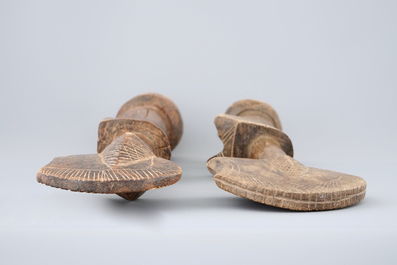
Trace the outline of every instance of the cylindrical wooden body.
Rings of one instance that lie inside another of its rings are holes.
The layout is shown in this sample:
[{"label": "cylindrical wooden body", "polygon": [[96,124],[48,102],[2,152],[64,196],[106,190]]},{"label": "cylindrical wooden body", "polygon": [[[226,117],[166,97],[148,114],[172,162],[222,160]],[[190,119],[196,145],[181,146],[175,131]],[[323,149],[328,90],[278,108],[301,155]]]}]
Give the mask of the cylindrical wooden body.
[{"label": "cylindrical wooden body", "polygon": [[227,110],[225,114],[233,115],[236,116],[241,117],[249,121],[262,124],[269,125],[277,129],[282,130],[281,122],[276,111],[269,105],[264,102],[248,99],[244,99],[246,100],[241,100],[236,102],[230,106]]},{"label": "cylindrical wooden body", "polygon": [[150,106],[144,106],[146,107],[139,106],[134,108],[133,108],[125,112],[117,118],[131,119],[148,121],[153,123],[163,130],[165,134],[169,137],[169,134],[168,129],[164,120],[162,116],[154,109],[150,108]]},{"label": "cylindrical wooden body", "polygon": [[224,143],[224,149],[218,156],[236,157],[257,159],[261,158],[265,149],[270,146],[276,146],[289,156],[293,156],[293,149],[291,141],[287,135],[282,130],[281,124],[277,112],[269,105],[260,101],[247,99],[238,101],[233,104],[227,109],[226,113],[216,116],[215,123],[220,137]]},{"label": "cylindrical wooden body", "polygon": [[168,98],[162,95],[154,93],[147,93],[134,97],[123,105],[120,109],[117,115],[117,118],[123,118],[148,121],[153,123],[161,129],[167,136],[170,142],[171,149],[174,149],[179,142],[181,138],[183,130],[183,124],[181,115],[176,105]]}]

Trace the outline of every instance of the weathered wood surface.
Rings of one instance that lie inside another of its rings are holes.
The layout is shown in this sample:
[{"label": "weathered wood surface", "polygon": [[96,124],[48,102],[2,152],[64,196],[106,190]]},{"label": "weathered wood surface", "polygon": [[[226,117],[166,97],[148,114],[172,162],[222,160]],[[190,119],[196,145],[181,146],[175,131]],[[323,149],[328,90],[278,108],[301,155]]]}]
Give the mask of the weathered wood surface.
[{"label": "weathered wood surface", "polygon": [[245,117],[241,117],[225,114],[220,114],[215,119],[215,124],[218,131],[218,134],[224,145],[224,150],[215,156],[218,157],[225,157],[258,158],[263,149],[266,144],[272,143],[280,146],[288,155],[293,156],[293,148],[292,143],[288,136],[284,132],[266,124],[257,122],[253,122],[250,118]]},{"label": "weathered wood surface", "polygon": [[[238,196],[265,204],[287,209],[300,211],[327,210],[341,208],[357,203],[365,197],[366,183],[362,178],[332,171],[306,167],[292,158],[293,154],[292,144],[288,136],[280,130],[281,126],[277,113],[268,105],[262,102],[250,100],[242,100],[232,105],[228,110],[228,114],[223,114],[216,117],[215,122],[220,137],[224,144],[224,150],[208,161],[207,167],[214,176],[214,180],[219,187]],[[243,114],[242,116],[234,116],[229,113],[238,115]]]},{"label": "weathered wood surface", "polygon": [[153,152],[157,157],[161,157],[169,160],[171,156],[171,149],[169,140],[165,133],[157,126],[151,122],[146,121],[142,120],[122,119],[105,119],[100,122],[98,130],[98,145],[97,152],[101,153],[113,140],[127,132],[131,132],[136,135],[150,147]]},{"label": "weathered wood surface", "polygon": [[183,131],[183,122],[179,111],[176,105],[168,98],[162,95],[154,93],[146,93],[133,98],[124,104],[120,109],[116,117],[117,118],[121,118],[137,120],[143,120],[151,122],[155,124],[164,131],[170,141],[171,149],[175,148],[181,139]]},{"label": "weathered wood surface", "polygon": [[117,138],[100,154],[80,155],[69,156],[56,158],[46,166],[39,170],[37,177],[38,182],[55,187],[75,191],[93,193],[119,193],[140,192],[152,189],[161,188],[173,184],[179,180],[181,176],[181,170],[178,165],[168,160],[156,157],[147,145],[138,137],[134,134],[128,132]]},{"label": "weathered wood surface", "polygon": [[38,182],[54,187],[73,191],[93,193],[114,193],[128,200],[134,200],[138,198],[147,190],[156,189],[171,185],[179,180],[182,172],[180,167],[169,160],[171,155],[171,145],[167,135],[173,136],[174,148],[182,136],[183,124],[179,111],[173,102],[167,98],[158,94],[151,93],[137,96],[125,104],[119,111],[120,118],[113,119],[109,118],[100,122],[98,133],[98,154],[86,155],[79,155],[56,158],[48,165],[39,170],[37,177]]}]

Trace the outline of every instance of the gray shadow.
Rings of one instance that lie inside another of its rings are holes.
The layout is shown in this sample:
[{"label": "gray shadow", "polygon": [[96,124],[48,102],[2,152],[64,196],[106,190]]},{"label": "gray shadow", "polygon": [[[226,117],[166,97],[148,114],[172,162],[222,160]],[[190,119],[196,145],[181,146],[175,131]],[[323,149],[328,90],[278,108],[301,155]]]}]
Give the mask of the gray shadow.
[{"label": "gray shadow", "polygon": [[128,220],[132,220],[145,226],[157,227],[162,225],[163,215],[160,211],[164,211],[161,205],[156,201],[158,200],[139,199],[135,201],[128,201],[124,199],[120,198],[105,198],[104,201],[104,210],[108,212],[111,216],[117,219]]},{"label": "gray shadow", "polygon": [[233,197],[235,207],[242,210],[256,211],[267,212],[278,212],[282,213],[283,212],[287,212],[291,213],[292,212],[297,212],[291,210],[275,207],[260,203],[248,199],[238,197],[234,198]]},{"label": "gray shadow", "polygon": [[135,215],[138,213],[145,215],[149,218],[156,217],[156,212],[171,210],[174,211],[191,211],[211,209],[231,209],[249,211],[276,212],[293,212],[293,211],[270,206],[238,197],[205,197],[201,198],[192,198],[170,199],[158,200],[160,199],[150,199],[140,198],[135,201],[129,201],[117,198],[110,198],[105,201],[109,207],[109,208],[118,212],[123,212],[123,215]]}]

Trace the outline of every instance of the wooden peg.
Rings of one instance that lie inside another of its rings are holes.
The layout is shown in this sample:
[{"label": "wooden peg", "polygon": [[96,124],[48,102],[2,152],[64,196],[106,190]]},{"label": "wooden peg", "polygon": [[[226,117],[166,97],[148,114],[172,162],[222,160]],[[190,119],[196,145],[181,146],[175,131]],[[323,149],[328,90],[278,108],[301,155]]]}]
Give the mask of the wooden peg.
[{"label": "wooden peg", "polygon": [[242,100],[235,103],[223,114],[216,116],[215,121],[219,136],[223,142],[224,148],[222,152],[208,160],[207,165],[218,187],[239,196],[261,203],[287,209],[300,211],[327,210],[341,208],[357,203],[365,198],[366,183],[362,178],[332,171],[306,167],[293,159],[293,148],[291,140],[282,130],[280,121],[275,110],[266,103],[254,100]]},{"label": "wooden peg", "polygon": [[171,100],[161,95],[153,93],[148,93],[133,98],[122,106],[115,119],[108,118],[101,121],[98,132],[98,154],[70,156],[56,158],[38,172],[36,177],[38,182],[54,187],[73,191],[95,193],[115,193],[125,199],[131,201],[140,197],[145,191],[164,187],[175,183],[180,179],[182,171],[178,165],[170,161],[171,151],[178,143],[183,133],[183,123],[178,108]]}]

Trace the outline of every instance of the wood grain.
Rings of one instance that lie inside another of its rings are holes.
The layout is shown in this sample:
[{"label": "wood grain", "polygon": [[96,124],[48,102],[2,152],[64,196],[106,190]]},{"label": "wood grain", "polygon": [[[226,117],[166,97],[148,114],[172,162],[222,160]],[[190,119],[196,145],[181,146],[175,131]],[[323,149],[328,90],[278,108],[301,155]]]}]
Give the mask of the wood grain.
[{"label": "wood grain", "polygon": [[355,204],[364,199],[366,191],[366,183],[361,177],[331,171],[307,167],[292,158],[293,154],[292,144],[289,138],[281,129],[281,124],[275,111],[267,104],[251,100],[243,100],[232,105],[227,112],[239,115],[243,112],[244,116],[234,116],[230,114],[223,114],[216,117],[215,122],[220,137],[224,144],[224,151],[209,159],[207,166],[212,174],[217,185],[222,189],[241,197],[272,206],[299,211],[327,210],[341,208]]},{"label": "wood grain", "polygon": [[173,137],[174,148],[179,141],[183,128],[182,119],[176,106],[167,98],[158,94],[151,93],[135,97],[124,105],[119,112],[120,118],[113,119],[111,118],[105,119],[99,124],[98,135],[98,154],[68,156],[56,158],[47,165],[38,171],[36,178],[38,182],[54,187],[73,191],[93,193],[115,193],[125,199],[134,200],[140,197],[145,191],[164,187],[175,183],[180,179],[182,171],[178,165],[170,161],[171,153],[171,147],[168,135]]},{"label": "wood grain", "polygon": [[181,170],[179,166],[168,160],[156,157],[147,145],[138,137],[132,133],[127,132],[113,141],[102,153],[89,155],[78,155],[56,158],[38,172],[37,177],[37,182],[55,187],[75,191],[93,193],[120,193],[137,192],[160,188],[166,186],[173,184],[179,180],[181,176]]},{"label": "wood grain", "polygon": [[168,98],[162,95],[155,93],[146,93],[133,98],[124,104],[120,109],[116,117],[117,118],[124,118],[137,120],[146,120],[154,123],[165,132],[170,142],[171,149],[175,148],[181,139],[183,131],[183,123],[181,115],[176,105]]}]

